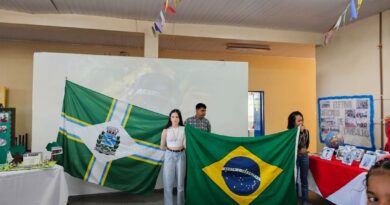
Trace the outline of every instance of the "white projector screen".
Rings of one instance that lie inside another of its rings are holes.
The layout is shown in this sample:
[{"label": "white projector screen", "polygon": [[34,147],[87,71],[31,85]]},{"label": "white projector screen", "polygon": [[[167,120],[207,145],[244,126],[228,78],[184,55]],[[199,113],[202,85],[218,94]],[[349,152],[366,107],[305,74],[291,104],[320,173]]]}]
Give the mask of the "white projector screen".
[{"label": "white projector screen", "polygon": [[73,54],[49,53],[35,53],[33,69],[33,94],[32,143],[32,151],[42,151],[48,143],[56,140],[58,129],[61,122],[60,117],[66,79],[101,93],[156,112],[167,115],[172,109],[177,108],[181,110],[184,119],[195,114],[195,105],[200,102],[207,104],[207,113],[206,118],[210,119],[213,133],[235,136],[247,136],[248,118],[247,104],[248,80],[248,64],[243,62],[207,61],[146,58]]}]

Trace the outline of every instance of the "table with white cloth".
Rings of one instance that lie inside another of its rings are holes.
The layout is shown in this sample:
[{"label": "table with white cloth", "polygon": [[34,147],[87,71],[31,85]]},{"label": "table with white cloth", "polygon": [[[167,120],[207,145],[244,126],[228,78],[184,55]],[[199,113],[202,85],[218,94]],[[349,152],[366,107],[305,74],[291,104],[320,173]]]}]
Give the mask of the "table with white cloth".
[{"label": "table with white cloth", "polygon": [[52,168],[17,171],[0,172],[0,204],[3,205],[65,205],[68,200],[68,190],[63,169],[61,166],[56,165]]},{"label": "table with white cloth", "polygon": [[358,162],[354,162],[351,166],[344,164],[339,160],[336,160],[334,155],[331,161],[322,159],[317,156],[309,156],[309,166],[310,168],[308,176],[309,189],[335,204],[350,205],[367,205],[367,200],[365,179],[368,170],[361,169]]}]

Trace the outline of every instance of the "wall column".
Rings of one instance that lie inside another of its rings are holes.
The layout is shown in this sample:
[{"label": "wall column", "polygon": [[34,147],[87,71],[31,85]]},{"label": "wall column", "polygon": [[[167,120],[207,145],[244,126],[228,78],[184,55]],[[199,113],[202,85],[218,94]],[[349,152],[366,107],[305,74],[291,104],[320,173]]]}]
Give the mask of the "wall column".
[{"label": "wall column", "polygon": [[144,42],[144,57],[151,58],[158,58],[159,50],[159,37],[158,35],[154,36],[152,30],[153,29],[149,29],[145,31]]}]

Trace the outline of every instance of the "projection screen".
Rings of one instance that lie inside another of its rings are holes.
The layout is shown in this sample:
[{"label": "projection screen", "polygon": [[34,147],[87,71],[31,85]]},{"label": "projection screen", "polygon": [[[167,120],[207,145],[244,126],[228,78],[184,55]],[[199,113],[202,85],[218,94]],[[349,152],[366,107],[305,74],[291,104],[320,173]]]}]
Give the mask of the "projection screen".
[{"label": "projection screen", "polygon": [[[33,98],[32,139],[32,151],[42,151],[48,143],[56,140],[58,129],[61,122],[60,117],[66,79],[101,93],[162,114],[168,115],[170,110],[177,108],[181,110],[184,119],[195,114],[195,105],[200,102],[207,104],[207,113],[206,117],[210,120],[213,133],[235,136],[247,136],[248,113],[247,109],[248,75],[248,64],[243,62],[209,61],[166,59],[133,57],[91,55],[52,53],[35,53],[33,68]],[[82,194],[89,193],[81,190]]]}]

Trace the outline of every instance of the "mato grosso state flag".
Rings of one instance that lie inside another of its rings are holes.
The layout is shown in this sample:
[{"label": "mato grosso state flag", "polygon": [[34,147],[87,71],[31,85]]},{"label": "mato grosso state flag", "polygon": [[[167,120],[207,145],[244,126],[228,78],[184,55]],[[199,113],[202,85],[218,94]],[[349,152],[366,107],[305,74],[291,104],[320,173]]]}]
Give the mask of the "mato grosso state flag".
[{"label": "mato grosso state flag", "polygon": [[221,204],[236,204],[245,205],[249,204],[274,205],[280,205],[297,204],[297,200],[295,188],[295,179],[294,175],[296,154],[296,140],[299,133],[297,129],[293,129],[275,134],[253,138],[245,137],[231,137],[218,135],[201,131],[186,125],[187,152],[187,179],[186,204],[192,205]]},{"label": "mato grosso state flag", "polygon": [[63,166],[65,171],[71,175],[82,179],[85,181],[112,188],[133,193],[144,193],[153,190],[161,167],[164,153],[159,147],[161,133],[168,119],[166,116],[144,109],[104,95],[66,80],[65,92],[61,117],[62,121],[58,135],[57,141],[63,148],[63,154],[58,160],[59,164]]}]

